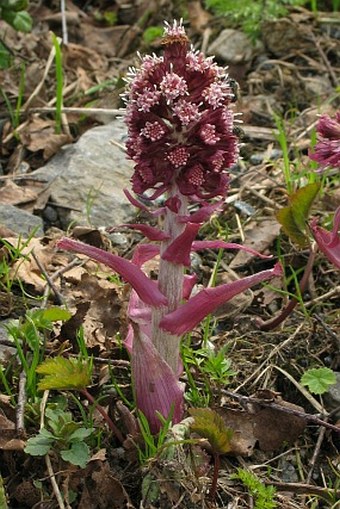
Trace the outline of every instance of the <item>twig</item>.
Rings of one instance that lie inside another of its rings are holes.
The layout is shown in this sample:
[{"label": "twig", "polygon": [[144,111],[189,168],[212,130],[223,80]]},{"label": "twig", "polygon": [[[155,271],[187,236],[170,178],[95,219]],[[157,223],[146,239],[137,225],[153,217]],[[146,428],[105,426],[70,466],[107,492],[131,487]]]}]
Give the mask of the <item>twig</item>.
[{"label": "twig", "polygon": [[[125,110],[123,109],[95,108],[85,107],[62,107],[61,111],[62,113],[71,114],[69,113],[85,115],[97,114],[111,116],[115,117],[119,116],[123,116],[125,114]],[[36,107],[19,111],[21,114],[30,113],[56,113],[56,107]]]},{"label": "twig", "polygon": [[16,429],[17,433],[21,436],[25,435],[25,425],[24,423],[25,407],[27,399],[26,390],[26,382],[27,378],[24,370],[19,374],[18,395],[18,400],[16,408]]},{"label": "twig", "polygon": [[273,480],[267,481],[263,480],[264,484],[269,485],[275,486],[279,491],[288,491],[296,493],[304,493],[317,495],[325,498],[329,501],[333,497],[340,495],[340,491],[335,489],[329,488],[323,488],[318,486],[314,486],[309,484],[299,483],[287,483],[272,481]]},{"label": "twig", "polygon": [[68,43],[68,35],[67,24],[65,8],[65,0],[61,0],[60,4],[61,8],[62,29],[62,40],[64,45],[67,45]]},{"label": "twig", "polygon": [[315,314],[314,313],[314,318],[320,323],[325,330],[332,338],[339,349],[340,351],[340,339],[333,331],[322,319],[319,315]]},{"label": "twig", "polygon": [[321,302],[325,300],[329,300],[329,298],[337,295],[340,294],[340,285],[339,285],[334,288],[326,293],[307,302],[303,305],[306,307],[310,307],[314,305],[319,302]]},{"label": "twig", "polygon": [[250,376],[239,385],[235,390],[235,392],[239,391],[241,388],[248,384],[248,382],[254,378],[257,374],[259,372],[260,372],[273,356],[279,353],[279,351],[286,347],[287,344],[293,340],[300,331],[304,324],[300,322],[300,324],[296,330],[295,330],[291,336],[290,336],[284,341],[275,346],[270,352],[266,360],[262,362],[260,366],[254,371],[252,372]]},{"label": "twig", "polygon": [[54,474],[50,458],[48,454],[46,455],[45,456],[45,460],[50,479],[52,485],[53,491],[58,503],[59,509],[66,509],[61,493]]},{"label": "twig", "polygon": [[284,413],[297,416],[307,421],[339,433],[340,433],[340,427],[329,423],[312,414],[305,413],[301,411],[294,409],[290,407],[283,406],[277,403],[269,401],[265,401],[254,397],[250,397],[241,395],[222,389],[223,394],[241,401],[248,403],[254,403],[275,410],[280,411]]},{"label": "twig", "polygon": [[[57,300],[58,304],[62,305],[65,304],[64,298],[62,296],[54,284],[52,280],[48,274],[47,273],[44,267],[33,251],[32,250],[31,254],[37,265],[44,276],[47,282],[47,284],[51,289],[55,295],[55,296]],[[43,308],[46,304],[45,300],[43,300],[41,306]]]},{"label": "twig", "polygon": [[310,461],[310,466],[306,480],[307,483],[310,483],[312,479],[313,472],[315,467],[316,461],[320,452],[321,447],[324,437],[325,437],[326,429],[325,427],[322,427],[319,432],[317,442],[314,450],[313,455]]},{"label": "twig", "polygon": [[330,76],[334,86],[336,87],[339,83],[336,75],[325,53],[322,48],[318,39],[317,39],[312,31],[310,31],[310,35],[319,53]]},{"label": "twig", "polygon": [[[78,260],[80,259],[74,258],[69,264],[62,268],[57,270],[54,274],[51,275],[47,281],[52,283],[54,288],[56,287],[55,286],[53,282],[54,281],[63,274],[68,271],[75,266],[79,265],[80,266],[86,262],[82,261]],[[42,302],[41,307],[45,307],[47,303],[49,293],[49,289],[52,288],[51,284],[46,284],[45,288]],[[63,296],[62,298],[61,296],[62,302],[64,302]],[[60,295],[59,291],[58,294]],[[37,260],[36,261],[38,264]]]}]

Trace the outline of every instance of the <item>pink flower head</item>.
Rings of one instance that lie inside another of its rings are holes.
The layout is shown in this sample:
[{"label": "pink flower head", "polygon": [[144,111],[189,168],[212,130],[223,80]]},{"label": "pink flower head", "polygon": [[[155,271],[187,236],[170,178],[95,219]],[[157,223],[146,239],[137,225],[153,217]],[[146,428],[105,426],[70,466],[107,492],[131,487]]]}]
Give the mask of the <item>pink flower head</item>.
[{"label": "pink flower head", "polygon": [[335,168],[340,168],[340,112],[337,112],[334,119],[333,119],[327,115],[322,115],[316,128],[320,139],[314,148],[314,153],[310,153],[309,156],[312,160],[316,161],[322,168],[330,167]]},{"label": "pink flower head", "polygon": [[211,57],[205,58],[203,54],[189,48],[189,43],[182,24],[176,22],[172,25],[166,24],[163,42],[164,47],[163,56],[144,56],[139,70],[131,69],[128,77],[129,85],[125,97],[127,104],[126,122],[128,127],[127,153],[136,164],[132,180],[133,191],[140,194],[148,190],[156,190],[151,199],[175,186],[184,195],[197,199],[209,198],[225,194],[228,185],[227,170],[235,161],[238,155],[237,139],[233,132],[233,116],[229,106],[233,97],[225,71],[214,63]]},{"label": "pink flower head", "polygon": [[340,237],[339,233],[340,225],[340,207],[338,207],[334,215],[333,227],[330,232],[321,227],[317,226],[317,218],[312,219],[310,226],[314,237],[320,249],[333,264],[338,268],[340,268]]}]

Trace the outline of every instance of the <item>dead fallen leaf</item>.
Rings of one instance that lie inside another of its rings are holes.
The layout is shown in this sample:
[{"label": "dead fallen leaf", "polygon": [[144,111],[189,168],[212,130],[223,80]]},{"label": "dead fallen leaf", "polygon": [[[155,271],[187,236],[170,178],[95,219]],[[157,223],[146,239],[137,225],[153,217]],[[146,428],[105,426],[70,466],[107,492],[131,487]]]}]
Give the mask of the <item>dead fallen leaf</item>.
[{"label": "dead fallen leaf", "polygon": [[34,116],[20,134],[20,140],[27,148],[33,152],[41,150],[43,151],[43,157],[46,161],[59,150],[64,145],[73,141],[68,134],[56,134],[55,129],[55,120],[44,120],[36,116]]},{"label": "dead fallen leaf", "polygon": [[[274,451],[278,449],[285,443],[293,443],[303,431],[306,425],[306,421],[303,417],[291,414],[288,410],[296,410],[304,414],[303,408],[283,400],[280,396],[275,393],[271,393],[273,403],[282,408],[282,411],[275,408],[261,406],[259,397],[256,402],[249,401],[243,410],[222,407],[216,410],[223,418],[226,425],[234,430],[234,434],[231,440],[232,454],[250,457],[254,449],[257,444],[262,451]],[[267,396],[262,402],[268,403]]]},{"label": "dead fallen leaf", "polygon": [[6,204],[17,205],[33,202],[37,198],[37,193],[28,187],[23,186],[19,186],[11,181],[7,181],[4,186],[0,188],[0,203]]},{"label": "dead fallen leaf", "polygon": [[196,0],[187,2],[188,15],[190,22],[190,27],[194,29],[198,33],[202,33],[211,19],[212,17],[210,13],[203,9],[200,1]]},{"label": "dead fallen leaf", "polygon": [[[279,234],[281,227],[277,220],[268,219],[258,223],[252,222],[245,231],[245,239],[243,243],[245,246],[250,247],[263,254],[269,246],[272,244]],[[233,268],[239,267],[244,265],[255,257],[251,254],[244,251],[239,251],[235,257],[231,262],[229,267]]]}]

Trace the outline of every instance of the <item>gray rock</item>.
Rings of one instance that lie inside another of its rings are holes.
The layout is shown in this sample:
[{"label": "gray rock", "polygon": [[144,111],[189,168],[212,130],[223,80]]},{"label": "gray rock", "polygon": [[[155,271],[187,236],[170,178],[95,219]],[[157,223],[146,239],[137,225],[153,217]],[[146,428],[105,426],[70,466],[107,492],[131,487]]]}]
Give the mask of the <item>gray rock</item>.
[{"label": "gray rock", "polygon": [[23,236],[26,238],[33,230],[36,230],[34,235],[38,237],[43,235],[43,223],[41,218],[33,215],[12,205],[0,203],[0,224],[8,228],[14,232]]},{"label": "gray rock", "polygon": [[335,372],[336,380],[335,384],[330,386],[328,390],[324,396],[324,400],[327,411],[331,412],[337,410],[336,414],[333,416],[337,419],[340,419],[340,371]]},{"label": "gray rock", "polygon": [[113,140],[123,145],[126,134],[126,129],[122,120],[116,118],[113,122],[89,130],[74,144],[65,146],[43,167],[33,172],[34,177],[46,180],[50,183],[51,200],[59,206],[59,215],[63,228],[67,228],[70,223],[84,225],[89,223],[93,226],[113,226],[129,221],[134,216],[135,211],[123,193],[123,189],[129,187],[129,181],[133,172],[133,163],[126,159],[126,155],[123,150],[111,142]]},{"label": "gray rock", "polygon": [[251,61],[252,59],[262,47],[262,43],[259,41],[254,44],[249,38],[249,37],[242,32],[234,29],[224,29],[215,40],[208,48],[208,54],[217,56],[215,57],[227,63],[234,64],[242,63]]}]

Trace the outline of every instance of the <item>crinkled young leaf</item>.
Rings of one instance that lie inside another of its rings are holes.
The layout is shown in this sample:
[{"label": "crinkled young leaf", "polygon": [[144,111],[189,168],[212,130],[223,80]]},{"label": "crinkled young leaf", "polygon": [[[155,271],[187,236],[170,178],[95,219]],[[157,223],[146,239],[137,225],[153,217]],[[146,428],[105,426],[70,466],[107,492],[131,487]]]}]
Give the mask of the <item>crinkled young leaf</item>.
[{"label": "crinkled young leaf", "polygon": [[224,422],[222,417],[215,411],[209,408],[192,408],[188,410],[190,414],[194,419],[194,423],[190,426],[192,430],[204,438],[208,440],[214,454],[225,454],[232,450],[230,441],[233,435],[233,430],[227,427]]},{"label": "crinkled young leaf", "polygon": [[133,263],[121,257],[81,242],[66,238],[62,238],[57,244],[57,247],[67,250],[86,255],[95,260],[106,265],[122,276],[136,291],[142,300],[147,304],[156,307],[167,304],[167,299],[159,290],[156,283],[147,277],[143,271]]},{"label": "crinkled young leaf", "polygon": [[48,390],[52,389],[67,390],[80,390],[85,388],[91,384],[92,364],[90,361],[83,361],[78,359],[70,358],[68,359],[60,356],[52,358],[46,359],[43,363],[38,366],[36,370],[39,374],[45,375],[43,379],[39,381],[38,386],[39,390]]},{"label": "crinkled young leaf", "polygon": [[308,243],[308,237],[306,234],[306,226],[310,209],[314,200],[319,192],[320,184],[316,183],[311,183],[301,188],[291,195],[289,199],[290,203],[289,206],[280,209],[276,214],[277,219],[282,226],[285,233],[295,242],[302,247]]},{"label": "crinkled young leaf", "polygon": [[203,289],[199,293],[192,297],[184,304],[172,312],[164,316],[160,322],[160,327],[172,334],[181,335],[192,330],[209,314],[236,295],[257,284],[263,281],[282,275],[282,268],[280,264],[276,264],[273,269],[263,271],[230,283],[224,284],[214,288]]}]

